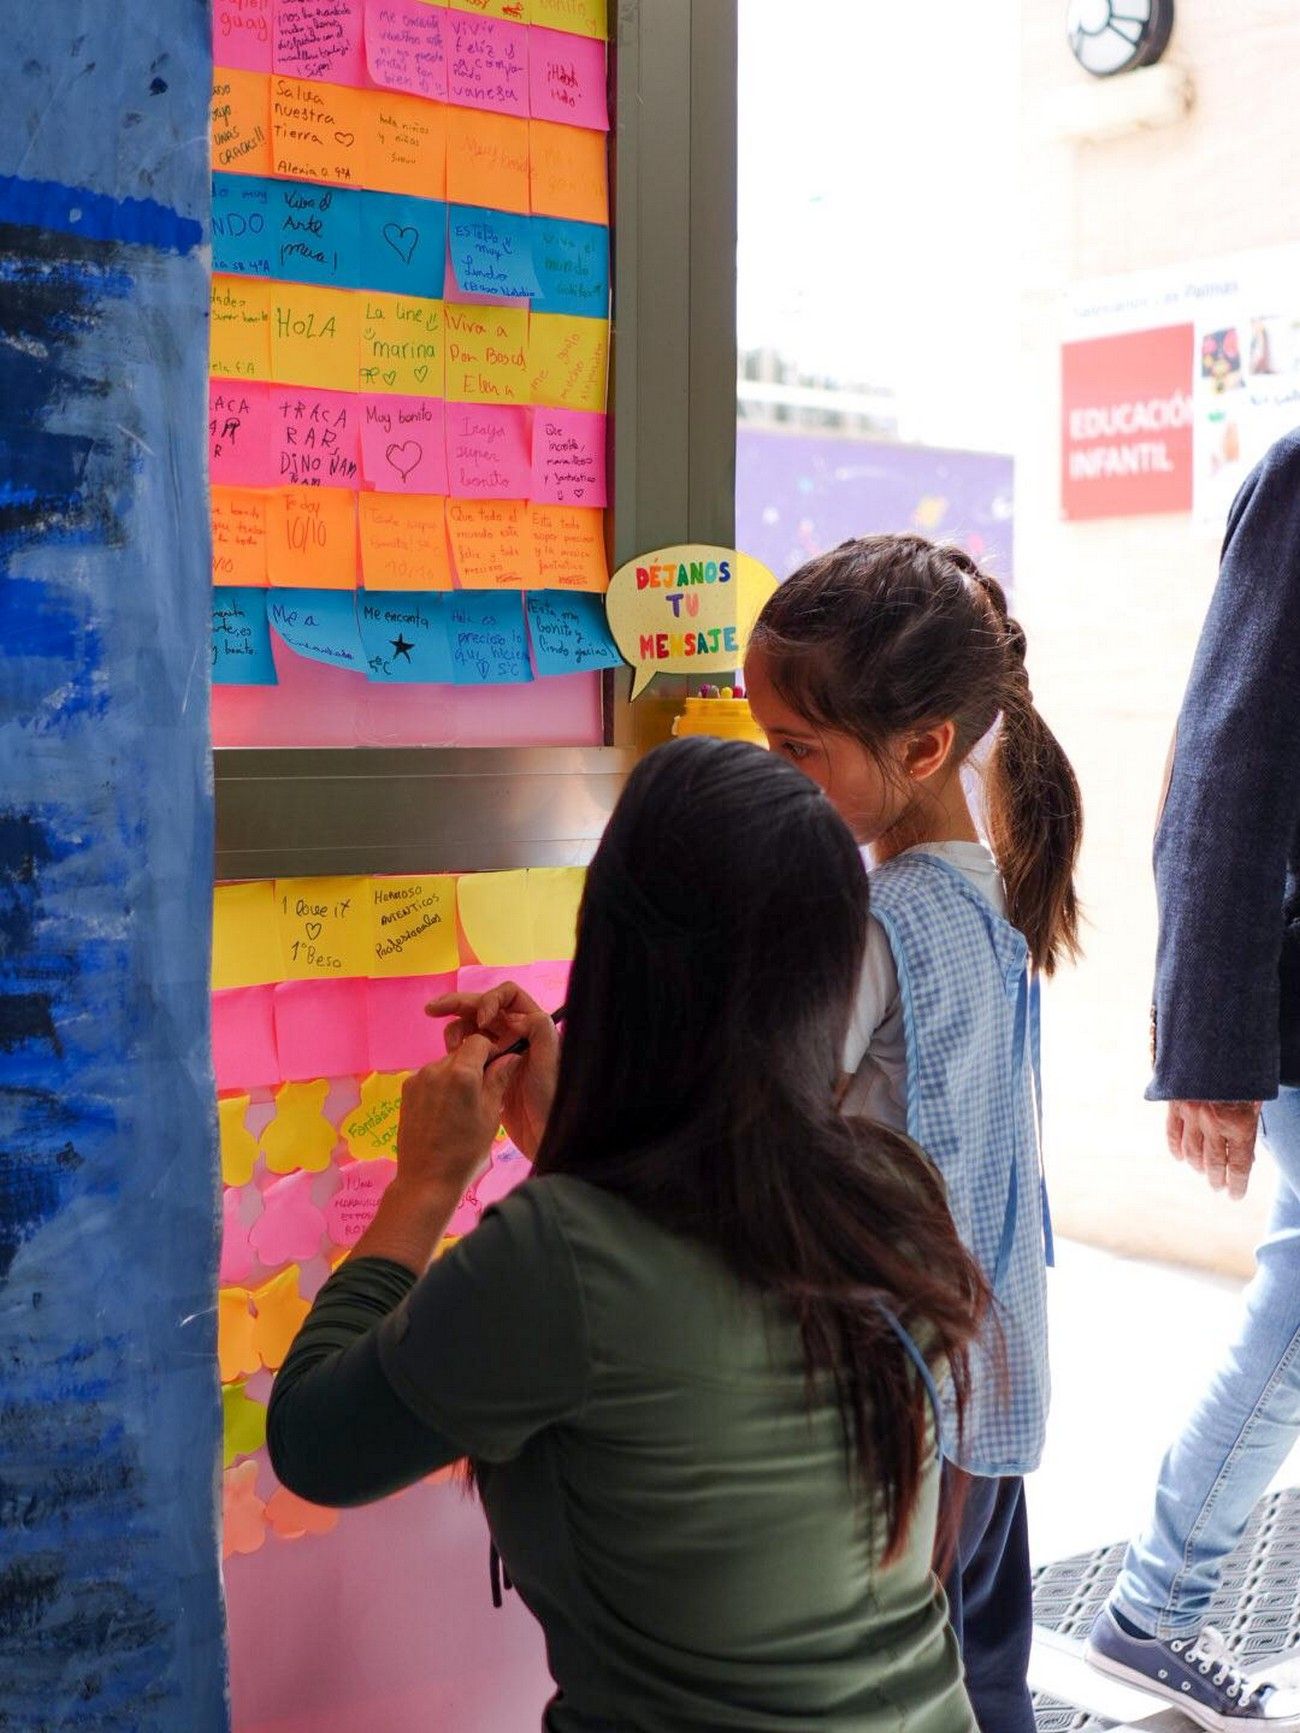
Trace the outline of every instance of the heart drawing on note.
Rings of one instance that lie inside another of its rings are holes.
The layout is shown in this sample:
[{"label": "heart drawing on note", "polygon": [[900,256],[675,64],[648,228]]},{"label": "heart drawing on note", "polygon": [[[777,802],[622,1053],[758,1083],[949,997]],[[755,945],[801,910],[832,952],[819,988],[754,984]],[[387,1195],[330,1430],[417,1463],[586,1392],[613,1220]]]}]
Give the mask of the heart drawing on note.
[{"label": "heart drawing on note", "polygon": [[334,139],[341,147],[350,148],[354,145],[356,138],[355,132],[350,131],[336,131],[334,134]]},{"label": "heart drawing on note", "polygon": [[322,923],[318,921],[314,922],[306,922],[305,929],[308,939],[314,941],[320,938],[322,930]]},{"label": "heart drawing on note", "polygon": [[383,238],[405,264],[410,264],[419,241],[419,231],[411,226],[401,226],[394,222],[384,224],[382,231]]},{"label": "heart drawing on note", "polygon": [[396,369],[384,371],[381,376],[385,384],[390,388],[395,384],[397,377]]},{"label": "heart drawing on note", "polygon": [[402,479],[406,480],[419,464],[423,455],[423,447],[419,442],[409,439],[399,444],[395,442],[388,445],[385,452],[386,460]]},{"label": "heart drawing on note", "polygon": [[424,383],[427,378],[429,372],[429,368],[427,364],[417,365],[413,370],[415,379],[419,383]]}]

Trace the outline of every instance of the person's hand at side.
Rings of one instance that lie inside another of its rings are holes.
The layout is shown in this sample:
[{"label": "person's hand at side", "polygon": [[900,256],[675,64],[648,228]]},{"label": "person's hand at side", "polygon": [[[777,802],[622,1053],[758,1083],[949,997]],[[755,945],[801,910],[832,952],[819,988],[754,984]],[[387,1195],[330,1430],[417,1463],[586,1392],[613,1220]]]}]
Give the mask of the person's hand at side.
[{"label": "person's hand at side", "polygon": [[559,1059],[559,1033],[550,1015],[516,984],[508,982],[484,994],[449,994],[430,1003],[426,1009],[429,1016],[454,1018],[445,1031],[448,1053],[457,1054],[471,1036],[485,1036],[497,1054],[522,1038],[530,1043],[522,1056],[499,1059],[488,1067],[488,1073],[507,1072],[500,1120],[514,1144],[531,1160],[535,1158],[554,1099]]},{"label": "person's hand at side", "polygon": [[1245,1196],[1253,1163],[1261,1105],[1257,1102],[1219,1102],[1177,1100],[1169,1103],[1166,1136],[1171,1154],[1205,1176],[1214,1191],[1226,1190],[1234,1200]]}]

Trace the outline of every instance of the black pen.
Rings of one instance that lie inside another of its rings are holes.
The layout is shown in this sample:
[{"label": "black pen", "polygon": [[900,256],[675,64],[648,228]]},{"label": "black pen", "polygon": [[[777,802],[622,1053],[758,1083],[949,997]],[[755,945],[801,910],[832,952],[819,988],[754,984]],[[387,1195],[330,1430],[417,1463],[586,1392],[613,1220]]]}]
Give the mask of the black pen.
[{"label": "black pen", "polygon": [[[529,1041],[526,1036],[520,1038],[498,1053],[492,1055],[487,1061],[485,1067],[504,1057],[524,1054],[529,1046]],[[551,1015],[551,1020],[557,1027],[564,1021],[567,1011],[567,1005],[561,1005]]]}]

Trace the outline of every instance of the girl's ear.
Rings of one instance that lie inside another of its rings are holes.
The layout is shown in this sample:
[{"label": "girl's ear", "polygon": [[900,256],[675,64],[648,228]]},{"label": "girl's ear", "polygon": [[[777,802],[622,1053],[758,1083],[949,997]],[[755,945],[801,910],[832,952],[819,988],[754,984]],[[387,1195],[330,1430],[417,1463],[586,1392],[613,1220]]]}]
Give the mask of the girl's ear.
[{"label": "girl's ear", "polygon": [[954,721],[948,720],[925,729],[907,740],[903,754],[903,764],[908,776],[916,782],[926,781],[943,769],[950,759],[955,740],[956,731]]}]

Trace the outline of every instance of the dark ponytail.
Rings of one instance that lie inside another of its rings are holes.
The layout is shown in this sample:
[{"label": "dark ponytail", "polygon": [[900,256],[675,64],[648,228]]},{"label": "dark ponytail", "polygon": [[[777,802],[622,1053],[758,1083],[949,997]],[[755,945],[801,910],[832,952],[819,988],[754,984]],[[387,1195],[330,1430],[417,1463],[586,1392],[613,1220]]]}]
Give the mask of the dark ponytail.
[{"label": "dark ponytail", "polygon": [[961,549],[937,545],[917,535],[861,537],[805,564],[769,599],[750,638],[782,699],[812,724],[851,735],[878,756],[892,737],[947,719],[956,726],[955,757],[960,764],[996,726],[985,781],[988,837],[1006,885],[1009,919],[1025,934],[1035,966],[1046,976],[1079,952],[1079,912],[1073,878],[1082,837],[1082,797],[1068,758],[1034,705],[1025,663],[1026,635],[1009,613],[1004,590]]}]

